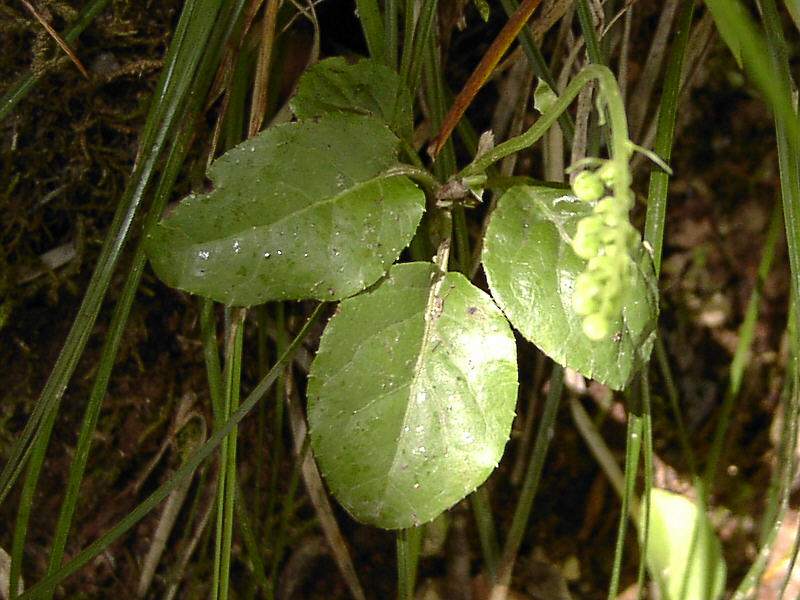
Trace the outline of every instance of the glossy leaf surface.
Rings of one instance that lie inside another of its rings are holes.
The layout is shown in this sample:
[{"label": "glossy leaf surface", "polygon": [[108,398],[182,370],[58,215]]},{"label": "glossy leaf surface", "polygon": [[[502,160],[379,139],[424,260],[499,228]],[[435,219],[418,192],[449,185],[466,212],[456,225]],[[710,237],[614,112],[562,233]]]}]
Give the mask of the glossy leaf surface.
[{"label": "glossy leaf surface", "polygon": [[322,61],[304,73],[300,80],[296,94],[289,104],[293,112],[300,120],[335,111],[352,111],[374,115],[382,120],[399,136],[410,141],[413,133],[413,119],[412,104],[409,92],[401,83],[399,75],[392,69],[372,59],[363,59],[350,65],[343,57],[334,57]]},{"label": "glossy leaf surface", "polygon": [[707,516],[699,512],[696,505],[685,497],[665,490],[653,489],[651,494],[649,531],[647,543],[647,564],[652,576],[657,583],[665,600],[717,600],[725,592],[726,568],[720,543]]},{"label": "glossy leaf surface", "polygon": [[397,138],[378,118],[350,113],[332,113],[317,119],[276,126],[233,148],[211,165],[208,174],[215,184],[211,193],[186,197],[148,236],[146,250],[157,275],[169,285],[231,305],[249,306],[271,300],[294,299],[336,300],[356,293],[381,278],[413,236],[424,209],[424,195],[408,178],[385,174],[396,161]]},{"label": "glossy leaf surface", "polygon": [[491,299],[458,273],[447,273],[435,290],[437,268],[429,263],[410,263],[393,266],[386,278],[371,290],[342,302],[327,326],[309,376],[308,407],[312,447],[325,479],[336,498],[356,519],[385,528],[405,528],[427,522],[471,492],[486,479],[499,462],[508,439],[516,400],[517,374],[515,342],[508,323]]},{"label": "glossy leaf surface", "polygon": [[491,218],[484,243],[483,262],[492,295],[511,322],[523,335],[559,364],[572,368],[615,389],[623,389],[635,372],[649,357],[654,342],[657,313],[657,287],[650,257],[642,245],[637,248],[634,258],[636,269],[629,288],[624,294],[622,314],[611,323],[612,336],[598,341],[591,341],[582,330],[582,319],[572,308],[572,296],[575,279],[585,268],[585,261],[576,255],[570,243],[579,220],[591,211],[591,206],[572,197],[568,191],[545,187],[519,186],[510,189],[500,200]]}]

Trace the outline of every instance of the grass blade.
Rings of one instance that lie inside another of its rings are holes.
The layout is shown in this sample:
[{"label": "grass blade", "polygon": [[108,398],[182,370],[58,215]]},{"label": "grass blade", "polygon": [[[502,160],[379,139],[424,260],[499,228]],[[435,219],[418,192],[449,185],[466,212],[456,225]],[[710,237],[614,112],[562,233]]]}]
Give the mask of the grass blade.
[{"label": "grass blade", "polygon": [[[229,596],[230,573],[234,512],[236,501],[237,475],[236,466],[237,434],[238,428],[234,427],[221,444],[221,465],[218,488],[219,497],[217,530],[219,554],[215,558],[215,576],[220,586],[215,586],[211,597],[227,600]],[[229,419],[239,404],[242,350],[246,309],[233,309],[227,333],[226,341],[225,392],[225,420]]]},{"label": "grass blade", "polygon": [[[116,304],[85,414],[67,481],[64,498],[55,531],[53,544],[48,564],[48,573],[54,571],[61,563],[71,522],[77,503],[81,484],[92,440],[108,385],[115,358],[121,342],[127,320],[145,264],[145,254],[140,243],[135,253],[119,300]],[[199,69],[200,76],[195,85],[195,93],[185,111],[185,119],[177,137],[171,148],[156,191],[154,202],[149,211],[144,226],[145,230],[160,218],[189,147],[193,134],[193,125],[202,107],[202,99],[211,82],[214,66],[219,57],[208,51],[204,58],[204,63]],[[221,54],[228,29],[219,26],[218,20],[214,40],[209,46],[217,49],[217,54]],[[235,20],[243,2],[239,2],[237,7],[231,5],[227,20],[229,28]]]},{"label": "grass blade", "polygon": [[34,410],[17,442],[0,476],[0,504],[5,499],[31,451],[31,441],[41,425],[49,421],[49,413],[57,411],[60,400],[87,342],[123,247],[127,240],[140,204],[155,172],[158,161],[168,141],[168,137],[178,120],[184,118],[179,108],[187,94],[191,78],[187,75],[194,71],[210,31],[196,27],[190,29],[191,20],[198,21],[198,16],[205,16],[207,21],[214,22],[221,0],[197,0],[186,5],[169,52],[159,88],[164,90],[149,115],[142,138],[140,152],[129,184],[126,188],[111,224],[85,295],[57,361],[38,399]]},{"label": "grass blade", "polygon": [[550,380],[550,386],[533,448],[515,510],[514,515],[504,547],[496,581],[493,583],[490,600],[499,600],[505,597],[510,585],[514,564],[523,539],[532,508],[549,446],[552,439],[563,386],[564,371],[560,365],[554,364]]},{"label": "grass blade", "polygon": [[576,12],[584,35],[585,43],[590,62],[596,64],[605,64],[593,22],[592,15],[592,11],[588,0],[576,0],[575,3]]},{"label": "grass blade", "polygon": [[[682,69],[688,43],[694,11],[694,0],[686,0],[680,7],[673,44],[666,70],[659,112],[656,138],[653,151],[668,163],[671,157],[676,121]],[[654,267],[657,276],[660,270],[667,200],[669,175],[661,169],[651,172],[644,234],[644,238],[652,247]]]},{"label": "grass blade", "polygon": [[360,21],[369,52],[370,56],[380,62],[386,63],[387,58],[386,43],[384,34],[385,30],[383,20],[381,16],[380,9],[376,0],[356,0],[357,13]]},{"label": "grass blade", "polygon": [[169,480],[164,483],[110,530],[75,556],[72,560],[31,587],[20,596],[18,600],[31,600],[81,568],[131,528],[172,492],[184,479],[192,474],[198,466],[208,458],[222,442],[225,437],[242,421],[269,390],[281,371],[290,360],[323,311],[325,304],[319,304],[300,331],[295,337],[287,350],[232,415],[230,419],[220,426],[203,446],[191,455]]}]

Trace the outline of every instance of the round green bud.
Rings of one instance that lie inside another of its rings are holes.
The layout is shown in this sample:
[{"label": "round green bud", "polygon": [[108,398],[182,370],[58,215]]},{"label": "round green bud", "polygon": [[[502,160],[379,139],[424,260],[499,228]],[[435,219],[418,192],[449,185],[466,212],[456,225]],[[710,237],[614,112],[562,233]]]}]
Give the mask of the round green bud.
[{"label": "round green bud", "polygon": [[622,257],[626,256],[628,251],[626,246],[621,246],[615,242],[617,237],[615,234],[613,237],[608,244],[604,245],[604,255],[614,258]]},{"label": "round green bud", "polygon": [[593,209],[593,212],[599,215],[614,214],[619,212],[615,198],[611,196],[606,196],[595,205]]},{"label": "round green bud", "polygon": [[577,229],[575,231],[575,236],[572,241],[572,247],[578,256],[588,259],[596,256],[600,249],[601,240],[600,235],[603,225],[599,220],[590,217],[579,220]]},{"label": "round green bud", "polygon": [[618,185],[624,188],[629,188],[631,183],[631,178],[629,170],[626,165],[621,164],[614,160],[607,160],[601,165],[597,171],[598,175],[607,187],[612,188]]},{"label": "round green bud", "polygon": [[609,333],[610,325],[607,318],[599,314],[596,313],[586,316],[583,321],[582,326],[584,332],[588,338],[594,341],[598,341],[607,337]]},{"label": "round green bud", "polygon": [[604,254],[602,254],[590,259],[587,266],[587,272],[597,279],[601,278],[604,280],[614,278],[617,271],[618,262],[617,258]]},{"label": "round green bud", "polygon": [[621,196],[618,196],[618,202],[620,203],[620,207],[624,209],[625,212],[630,211],[634,207],[635,201],[635,196],[633,192],[627,187],[624,192]]},{"label": "round green bud", "polygon": [[602,242],[603,226],[602,220],[593,216],[583,218],[578,223],[575,236],[573,240],[573,248],[578,256],[587,260],[598,255]]},{"label": "round green bud", "polygon": [[627,219],[624,219],[623,217],[616,213],[609,212],[604,215],[603,220],[604,225],[613,231],[616,232],[619,228],[628,223]]},{"label": "round green bud", "polygon": [[603,181],[595,172],[584,170],[578,174],[572,184],[573,191],[576,197],[585,202],[592,202],[596,201],[602,197],[605,191]]},{"label": "round green bud", "polygon": [[586,315],[597,311],[600,306],[600,301],[599,297],[602,291],[601,287],[595,279],[588,272],[584,272],[576,279],[572,297],[572,306],[574,311],[580,315]]}]

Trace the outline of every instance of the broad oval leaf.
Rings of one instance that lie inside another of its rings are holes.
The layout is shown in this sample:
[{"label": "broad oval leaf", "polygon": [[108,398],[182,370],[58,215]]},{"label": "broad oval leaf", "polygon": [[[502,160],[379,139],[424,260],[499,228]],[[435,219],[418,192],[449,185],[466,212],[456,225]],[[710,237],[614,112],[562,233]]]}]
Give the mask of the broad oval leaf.
[{"label": "broad oval leaf", "polygon": [[720,543],[707,516],[701,513],[693,502],[682,496],[662,489],[652,489],[650,504],[650,518],[646,548],[647,564],[653,578],[657,582],[664,600],[716,600],[724,594],[727,569]]},{"label": "broad oval leaf", "polygon": [[406,528],[431,520],[479,486],[496,467],[509,436],[516,400],[517,374],[515,342],[508,323],[491,298],[458,273],[441,274],[432,263],[409,263],[393,266],[384,280],[367,292],[343,301],[325,329],[309,375],[308,408],[312,447],[325,479],[336,498],[358,520],[385,528]]},{"label": "broad oval leaf", "polygon": [[658,310],[656,281],[649,253],[641,245],[635,252],[636,273],[631,286],[624,295],[622,315],[611,325],[612,336],[599,341],[591,341],[582,331],[582,318],[572,309],[572,295],[575,279],[585,268],[585,261],[575,254],[569,242],[580,219],[591,212],[591,207],[563,190],[545,187],[519,186],[508,190],[499,201],[488,226],[482,258],[492,295],[511,322],[523,335],[559,364],[572,368],[615,389],[624,389],[634,373],[649,359],[655,337],[655,327]]},{"label": "broad oval leaf", "polygon": [[424,194],[406,177],[389,175],[386,170],[396,162],[397,138],[377,117],[334,112],[318,119],[275,126],[233,148],[210,166],[208,174],[215,184],[211,193],[187,197],[147,235],[146,250],[157,275],[169,285],[231,305],[249,306],[271,300],[294,299],[336,300],[357,293],[380,278],[413,236],[424,209]]},{"label": "broad oval leaf", "polygon": [[296,94],[290,102],[292,112],[300,119],[309,118],[334,111],[356,111],[374,115],[380,118],[400,137],[410,141],[413,133],[413,114],[410,94],[401,81],[397,72],[372,59],[363,59],[351,65],[342,57],[334,57],[322,61],[305,72],[299,82]]}]

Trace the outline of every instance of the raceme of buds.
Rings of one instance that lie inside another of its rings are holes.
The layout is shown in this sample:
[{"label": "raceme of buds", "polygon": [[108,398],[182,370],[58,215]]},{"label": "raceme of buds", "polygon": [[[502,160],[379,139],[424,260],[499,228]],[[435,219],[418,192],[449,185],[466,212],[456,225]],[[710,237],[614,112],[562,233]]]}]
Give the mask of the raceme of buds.
[{"label": "raceme of buds", "polygon": [[610,333],[611,323],[621,313],[624,290],[628,287],[634,268],[631,253],[639,239],[639,234],[629,221],[628,212],[633,206],[633,194],[630,189],[630,174],[627,166],[612,160],[605,160],[594,170],[584,170],[576,176],[572,185],[576,197],[593,205],[592,213],[579,221],[572,244],[575,253],[587,261],[587,268],[576,278],[572,299],[572,305],[575,312],[583,317],[582,328],[587,337],[596,341],[607,337]]}]

